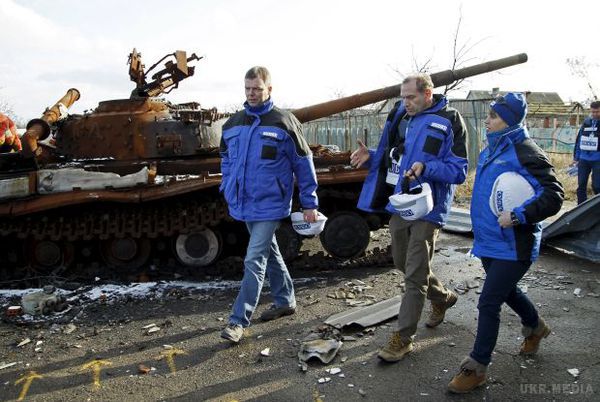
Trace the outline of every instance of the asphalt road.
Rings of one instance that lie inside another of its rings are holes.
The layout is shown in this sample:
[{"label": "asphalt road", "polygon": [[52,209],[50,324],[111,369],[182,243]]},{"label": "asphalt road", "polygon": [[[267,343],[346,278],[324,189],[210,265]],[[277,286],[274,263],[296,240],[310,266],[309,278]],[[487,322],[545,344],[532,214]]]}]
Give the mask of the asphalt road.
[{"label": "asphalt road", "polygon": [[[426,329],[423,324],[429,311],[427,304],[416,337],[416,350],[396,364],[385,364],[376,359],[377,350],[385,344],[394,324],[394,319],[367,330],[357,327],[345,329],[342,334],[355,338],[345,342],[332,363],[325,365],[318,361],[310,361],[306,373],[299,368],[297,354],[301,341],[319,328],[327,317],[350,308],[345,300],[327,297],[337,290],[349,290],[359,280],[372,287],[356,295],[356,300],[385,300],[402,292],[403,275],[391,266],[315,272],[294,272],[295,278],[309,278],[296,286],[298,310],[295,315],[266,323],[254,322],[250,332],[239,345],[232,346],[221,340],[219,333],[226,322],[236,289],[215,289],[202,291],[174,290],[160,297],[124,298],[101,297],[80,303],[81,310],[73,319],[22,325],[0,322],[0,364],[14,362],[18,364],[0,370],[0,400],[15,400],[24,394],[27,401],[195,401],[199,400],[244,401],[462,400],[508,401],[513,400],[600,400],[600,353],[598,346],[600,298],[600,266],[545,248],[541,256],[522,282],[554,332],[543,342],[537,356],[529,359],[517,355],[521,340],[519,320],[509,308],[503,308],[499,339],[488,375],[488,384],[468,395],[457,396],[446,394],[446,386],[472,345],[476,327],[478,288],[470,288],[447,314],[445,322],[435,329]],[[482,285],[480,263],[466,254],[471,244],[471,238],[443,233],[438,243],[438,251],[434,261],[436,274],[452,288]],[[373,246],[386,246],[389,240],[385,230],[375,233]],[[262,299],[256,316],[269,306],[268,288]],[[305,247],[315,252],[319,245],[309,242]],[[325,370],[340,367],[341,373],[332,375]],[[20,347],[15,346],[27,337],[32,342]],[[577,378],[566,370],[574,368],[580,370]],[[160,329],[149,334],[150,324]],[[270,356],[260,356],[267,347]],[[32,370],[42,378],[32,378]],[[579,297],[573,293],[579,287]]]}]

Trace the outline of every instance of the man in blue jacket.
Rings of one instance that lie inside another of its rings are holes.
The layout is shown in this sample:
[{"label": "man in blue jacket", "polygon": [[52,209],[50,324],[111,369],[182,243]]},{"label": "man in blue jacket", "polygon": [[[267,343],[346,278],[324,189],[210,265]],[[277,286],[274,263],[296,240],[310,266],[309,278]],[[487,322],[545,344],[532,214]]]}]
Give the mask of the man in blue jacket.
[{"label": "man in blue jacket", "polygon": [[236,113],[224,124],[220,150],[221,156],[222,182],[220,188],[228,204],[230,216],[245,223],[250,235],[249,243],[244,263],[244,274],[240,291],[234,303],[228,326],[221,332],[221,337],[235,343],[240,341],[258,303],[265,275],[268,277],[274,303],[260,318],[266,321],[293,314],[296,306],[293,283],[279,250],[275,235],[281,220],[290,216],[295,177],[299,188],[299,197],[305,221],[312,223],[316,221],[318,204],[316,175],[309,146],[302,135],[301,123],[289,112],[275,107],[270,96],[272,91],[270,72],[266,68],[257,66],[250,69],[245,76],[245,88],[246,100],[243,110]]},{"label": "man in blue jacket", "polygon": [[595,101],[590,104],[591,110],[591,116],[585,120],[577,135],[574,151],[574,160],[577,164],[578,168],[578,184],[577,193],[578,205],[587,200],[587,184],[591,172],[592,175],[592,190],[595,195],[600,194],[600,101]]},{"label": "man in blue jacket", "polygon": [[[464,182],[467,170],[466,133],[463,120],[458,111],[449,107],[447,99],[440,95],[433,95],[433,83],[428,75],[420,74],[405,78],[401,86],[401,101],[396,104],[388,116],[377,150],[368,150],[359,140],[359,148],[351,156],[351,163],[358,168],[365,163],[370,167],[358,203],[358,208],[370,212],[386,212],[392,214],[389,225],[392,241],[392,252],[395,267],[404,272],[406,291],[399,310],[398,327],[393,333],[387,345],[377,354],[381,359],[391,362],[399,361],[414,348],[413,340],[426,298],[431,301],[432,311],[426,325],[432,328],[443,322],[446,310],[456,303],[457,295],[444,287],[440,280],[432,273],[431,264],[439,229],[444,224],[450,208],[456,184]],[[411,187],[416,185],[416,179],[431,186],[433,197],[433,210],[418,220],[406,220],[389,204],[388,196],[401,192],[401,175],[413,179]]]}]

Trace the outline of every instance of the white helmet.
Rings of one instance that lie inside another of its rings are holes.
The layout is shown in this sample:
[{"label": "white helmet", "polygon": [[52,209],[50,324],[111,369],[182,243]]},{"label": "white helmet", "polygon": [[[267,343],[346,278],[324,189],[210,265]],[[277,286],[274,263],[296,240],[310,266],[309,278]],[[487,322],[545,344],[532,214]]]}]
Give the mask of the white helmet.
[{"label": "white helmet", "polygon": [[315,223],[306,222],[304,219],[303,212],[295,212],[291,214],[292,226],[293,228],[298,234],[306,236],[314,236],[319,234],[323,231],[327,217],[320,212],[317,212],[317,219]]},{"label": "white helmet", "polygon": [[535,195],[534,189],[526,179],[518,173],[510,171],[503,173],[497,177],[493,185],[489,201],[490,208],[497,217],[504,211],[512,211],[523,204],[526,201]]},{"label": "white helmet", "polygon": [[421,218],[431,212],[433,208],[433,200],[431,188],[429,183],[424,183],[419,187],[415,188],[406,193],[401,193],[395,194],[389,197],[390,204],[396,209],[401,217],[406,220],[416,220]]}]

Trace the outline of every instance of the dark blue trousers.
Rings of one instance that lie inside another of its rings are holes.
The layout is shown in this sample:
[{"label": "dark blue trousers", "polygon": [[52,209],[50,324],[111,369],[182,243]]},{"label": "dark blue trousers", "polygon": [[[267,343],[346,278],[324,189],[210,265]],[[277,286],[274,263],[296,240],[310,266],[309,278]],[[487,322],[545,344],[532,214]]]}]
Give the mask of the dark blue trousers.
[{"label": "dark blue trousers", "polygon": [[521,319],[522,326],[536,328],[538,324],[538,314],[533,304],[526,295],[517,286],[518,281],[522,278],[531,265],[531,261],[512,261],[483,257],[482,262],[486,277],[478,305],[479,314],[477,332],[474,346],[470,356],[479,363],[487,366],[491,360],[491,356],[496,344],[499,330],[501,305],[505,302]]},{"label": "dark blue trousers", "polygon": [[600,194],[600,161],[594,161],[580,160],[578,163],[578,183],[577,194],[578,204],[580,204],[587,199],[587,185],[588,179],[591,172],[592,180],[592,189],[594,194]]}]

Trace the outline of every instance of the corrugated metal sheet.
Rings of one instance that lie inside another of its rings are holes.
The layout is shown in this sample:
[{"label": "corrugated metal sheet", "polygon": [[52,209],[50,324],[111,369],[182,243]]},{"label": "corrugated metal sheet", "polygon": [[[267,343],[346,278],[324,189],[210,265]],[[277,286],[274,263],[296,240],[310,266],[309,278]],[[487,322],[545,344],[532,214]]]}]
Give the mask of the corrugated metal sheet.
[{"label": "corrugated metal sheet", "polygon": [[355,324],[364,327],[368,327],[390,319],[398,315],[400,305],[402,298],[401,296],[397,296],[366,307],[360,308],[355,308],[330,316],[324,323],[339,329],[349,325]]},{"label": "corrugated metal sheet", "polygon": [[600,262],[600,195],[597,195],[581,204],[572,210],[566,213],[545,228],[542,234],[542,241],[547,245],[574,253],[576,256],[596,262]]},{"label": "corrugated metal sheet", "polygon": [[470,215],[470,210],[456,207],[452,207],[447,219],[446,224],[442,230],[453,233],[467,234],[472,232],[472,227]]}]

